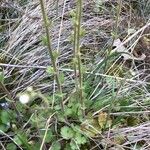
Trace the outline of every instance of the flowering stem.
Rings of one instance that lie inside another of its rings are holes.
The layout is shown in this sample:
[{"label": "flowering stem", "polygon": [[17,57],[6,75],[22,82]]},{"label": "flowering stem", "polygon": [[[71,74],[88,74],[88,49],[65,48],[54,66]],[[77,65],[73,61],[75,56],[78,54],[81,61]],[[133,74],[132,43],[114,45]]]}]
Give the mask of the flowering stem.
[{"label": "flowering stem", "polygon": [[79,73],[79,88],[80,100],[81,106],[82,114],[83,118],[85,115],[83,95],[83,80],[82,65],[81,59],[80,46],[80,39],[81,23],[82,7],[82,0],[78,0],[77,2],[76,17],[75,35],[75,59],[77,59],[77,66]]},{"label": "flowering stem", "polygon": [[59,71],[57,67],[57,63],[55,58],[53,54],[53,52],[51,46],[51,41],[49,29],[49,27],[48,29],[49,25],[47,17],[45,10],[44,4],[43,0],[40,0],[41,9],[43,18],[43,20],[46,32],[47,42],[48,50],[51,60],[54,71],[54,73],[56,81],[58,87],[58,91],[61,96],[61,108],[64,113],[64,111],[63,96],[61,84],[61,82],[59,78]]}]

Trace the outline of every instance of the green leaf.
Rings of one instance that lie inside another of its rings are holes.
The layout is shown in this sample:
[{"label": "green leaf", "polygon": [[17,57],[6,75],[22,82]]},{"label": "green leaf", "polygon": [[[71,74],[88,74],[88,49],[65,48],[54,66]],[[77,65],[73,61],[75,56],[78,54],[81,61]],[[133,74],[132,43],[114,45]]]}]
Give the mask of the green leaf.
[{"label": "green leaf", "polygon": [[86,32],[87,31],[83,28],[82,27],[80,31],[80,35],[81,37],[85,36]]},{"label": "green leaf", "polygon": [[71,145],[70,147],[70,143],[67,143],[64,149],[65,150],[72,150]]},{"label": "green leaf", "polygon": [[80,106],[82,106],[78,103],[69,101],[71,102],[69,103],[68,104],[68,105],[66,109],[65,110],[65,115],[69,117],[76,118],[77,119],[80,115]]},{"label": "green leaf", "polygon": [[117,38],[118,37],[117,33],[113,32],[111,32],[112,37]]},{"label": "green leaf", "polygon": [[24,149],[31,150],[33,149],[29,143],[28,142],[27,135],[24,133],[19,133],[14,137],[14,141],[19,145],[23,145],[22,146],[26,148]]},{"label": "green leaf", "polygon": [[9,143],[8,145],[7,143],[6,149],[9,150],[17,150],[17,146],[13,143]]},{"label": "green leaf", "polygon": [[64,83],[65,79],[64,73],[62,71],[59,75],[59,79],[62,84]]},{"label": "green leaf", "polygon": [[60,53],[59,52],[55,50],[54,52],[53,50],[53,55],[54,59],[57,59],[59,57]]},{"label": "green leaf", "polygon": [[46,36],[42,36],[41,38],[43,45],[47,46],[48,44],[47,37]]},{"label": "green leaf", "polygon": [[70,128],[67,126],[65,126],[61,128],[61,135],[64,139],[68,140],[72,138],[73,138],[74,135],[74,131]]},{"label": "green leaf", "polygon": [[50,150],[60,150],[61,148],[61,146],[59,142],[53,142],[52,146],[51,146]]},{"label": "green leaf", "polygon": [[6,124],[10,123],[10,118],[9,113],[5,110],[1,112],[1,117],[0,115],[2,123],[8,125]]},{"label": "green leaf", "polygon": [[[48,130],[47,133],[46,137],[45,142],[47,142],[47,143],[52,141],[54,136],[53,135],[51,130]],[[43,138],[45,134],[45,130],[41,130],[40,132],[41,136],[41,138]]]},{"label": "green leaf", "polygon": [[[4,132],[8,132],[6,131],[10,128],[9,127],[3,124],[0,124],[0,130]],[[0,131],[0,136],[2,134]]]},{"label": "green leaf", "polygon": [[34,150],[39,150],[41,146],[41,143],[39,142],[35,143],[34,142],[33,149]]},{"label": "green leaf", "polygon": [[58,100],[62,100],[60,99],[63,98],[65,95],[65,93],[63,93],[57,92],[55,95]]},{"label": "green leaf", "polygon": [[72,109],[67,107],[65,110],[65,115],[67,116],[71,116],[72,114]]},{"label": "green leaf", "polygon": [[64,112],[63,114],[61,110],[57,112],[57,115],[58,121],[63,122],[65,121]]},{"label": "green leaf", "polygon": [[76,12],[73,10],[72,9],[69,13],[71,17],[74,17],[72,18],[76,17]]},{"label": "green leaf", "polygon": [[56,105],[55,107],[54,105],[54,110],[56,111],[60,111],[61,110],[61,106],[60,105]]},{"label": "green leaf", "polygon": [[127,121],[127,125],[130,126],[135,126],[139,124],[140,122],[139,118],[138,117],[130,116],[129,116],[126,121]]},{"label": "green leaf", "polygon": [[14,141],[19,145],[22,145],[22,143],[18,136],[17,135],[14,137]]},{"label": "green leaf", "polygon": [[46,25],[50,27],[52,23],[51,20],[50,21],[47,15],[46,18]]},{"label": "green leaf", "polygon": [[4,81],[4,75],[3,71],[0,71],[0,82],[3,83]]},{"label": "green leaf", "polygon": [[97,136],[98,134],[102,132],[101,129],[101,127],[99,126],[97,118],[89,117],[88,119],[87,117],[87,121],[86,119],[82,125],[81,124],[81,129],[85,135],[89,136],[87,137],[92,137],[93,138]]},{"label": "green leaf", "polygon": [[78,143],[76,144],[82,145],[80,144],[85,144],[87,141],[85,137],[85,136],[78,132],[75,134],[75,141]]},{"label": "green leaf", "polygon": [[88,70],[85,66],[80,66],[82,67],[81,70],[82,68],[82,73],[86,73],[87,69]]},{"label": "green leaf", "polygon": [[48,66],[46,70],[47,73],[50,74],[54,74],[55,73],[53,67],[49,66]]},{"label": "green leaf", "polygon": [[17,136],[20,141],[21,141],[23,146],[28,150],[32,150],[32,148],[28,142],[27,136],[23,133],[24,134],[18,134]]},{"label": "green leaf", "polygon": [[76,144],[73,140],[71,140],[70,145],[71,149],[73,150],[77,150],[78,148]]},{"label": "green leaf", "polygon": [[78,63],[78,62],[77,58],[73,58],[73,64],[77,65]]}]

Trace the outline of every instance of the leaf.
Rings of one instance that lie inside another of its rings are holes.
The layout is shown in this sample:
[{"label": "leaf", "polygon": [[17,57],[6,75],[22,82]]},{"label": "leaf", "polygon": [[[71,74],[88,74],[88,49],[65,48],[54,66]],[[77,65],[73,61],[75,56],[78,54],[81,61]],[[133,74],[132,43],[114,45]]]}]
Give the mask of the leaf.
[{"label": "leaf", "polygon": [[57,110],[57,115],[58,121],[63,122],[65,122],[65,117],[64,112],[63,114],[61,108],[58,112]]},{"label": "leaf", "polygon": [[74,18],[76,16],[76,12],[73,10],[72,10],[69,12],[70,16]]},{"label": "leaf", "polygon": [[19,145],[22,145],[22,143],[18,136],[17,135],[14,137],[14,141]]},{"label": "leaf", "polygon": [[105,112],[100,112],[98,116],[98,122],[100,126],[102,129],[106,126],[107,127],[108,125],[108,128],[111,124],[111,120],[108,118],[108,114]]},{"label": "leaf", "polygon": [[124,135],[119,135],[115,137],[114,138],[114,142],[117,144],[122,145],[125,141],[126,139]]},{"label": "leaf", "polygon": [[57,92],[55,95],[58,100],[62,100],[60,99],[63,98],[65,94],[63,93]]},{"label": "leaf", "polygon": [[46,26],[50,27],[51,26],[52,22],[46,14]]},{"label": "leaf", "polygon": [[81,126],[81,129],[85,134],[86,135],[93,138],[96,137],[100,132],[101,134],[101,128],[98,123],[97,119],[91,118],[87,119]]},{"label": "leaf", "polygon": [[55,73],[53,67],[49,66],[46,68],[46,72],[51,75],[52,74],[54,74]]},{"label": "leaf", "polygon": [[112,37],[117,38],[118,37],[117,33],[116,33],[112,31],[111,33]]},{"label": "leaf", "polygon": [[138,117],[130,116],[129,116],[126,121],[127,121],[127,125],[130,126],[135,126],[139,124],[140,122],[139,118]]},{"label": "leaf", "polygon": [[2,123],[6,125],[8,125],[9,121],[10,123],[10,118],[9,113],[5,110],[1,112],[1,117],[0,115]]},{"label": "leaf", "polygon": [[39,150],[41,146],[41,143],[39,142],[35,143],[33,145],[33,150]]},{"label": "leaf", "polygon": [[32,150],[32,148],[30,144],[28,142],[27,135],[24,133],[20,133],[16,135],[18,136],[16,137],[18,141],[18,142],[23,143],[20,145],[23,145],[26,149],[31,150]]},{"label": "leaf", "polygon": [[72,115],[72,109],[67,107],[65,110],[65,114],[67,117]]},{"label": "leaf", "polygon": [[81,28],[80,32],[80,36],[83,37],[85,36],[86,32],[87,31],[83,28]]},{"label": "leaf", "polygon": [[82,134],[77,132],[75,135],[75,141],[78,143],[76,144],[82,145],[80,144],[84,144],[88,141],[87,140],[83,134],[82,136]]},{"label": "leaf", "polygon": [[78,62],[77,58],[73,58],[73,64],[76,65],[78,64]]},{"label": "leaf", "polygon": [[71,150],[77,150],[78,148],[76,144],[72,139],[70,143]]},{"label": "leaf", "polygon": [[4,75],[3,71],[0,71],[0,82],[3,83],[4,81]]},{"label": "leaf", "polygon": [[50,150],[60,150],[61,148],[61,146],[59,142],[53,142],[51,147]]},{"label": "leaf", "polygon": [[19,134],[15,135],[14,140],[18,145],[21,145],[25,147],[25,149],[30,150],[32,150],[34,148],[29,144],[26,133],[17,133]]},{"label": "leaf", "polygon": [[66,144],[66,145],[64,149],[65,150],[72,150],[71,145],[70,147],[70,143]]},{"label": "leaf", "polygon": [[13,143],[9,143],[8,145],[7,143],[6,149],[9,150],[16,150],[17,148],[17,146]]},{"label": "leaf", "polygon": [[107,120],[107,116],[108,116],[106,112],[100,112],[98,116],[98,122],[101,128],[103,128]]},{"label": "leaf", "polygon": [[[6,131],[10,128],[9,127],[3,124],[0,124],[0,130],[4,132],[8,132]],[[1,131],[0,134],[1,136]]]},{"label": "leaf", "polygon": [[42,36],[41,39],[44,46],[47,46],[48,44],[47,37],[46,36]]},{"label": "leaf", "polygon": [[[52,141],[54,137],[52,132],[53,131],[49,130],[48,129],[47,134],[45,139],[45,143],[46,141],[47,143]],[[41,130],[41,132],[40,130],[41,138],[43,138],[45,134],[45,130]]]},{"label": "leaf", "polygon": [[54,59],[57,59],[59,57],[60,53],[59,52],[55,50],[54,52],[53,50],[53,55]]},{"label": "leaf", "polygon": [[62,85],[64,83],[65,79],[64,73],[62,71],[59,75],[59,79]]},{"label": "leaf", "polygon": [[55,111],[57,111],[61,110],[61,106],[59,105],[55,105],[57,106],[54,106]]},{"label": "leaf", "polygon": [[64,139],[68,140],[72,138],[73,138],[74,135],[74,131],[70,128],[67,126],[65,126],[61,128],[61,135]]}]

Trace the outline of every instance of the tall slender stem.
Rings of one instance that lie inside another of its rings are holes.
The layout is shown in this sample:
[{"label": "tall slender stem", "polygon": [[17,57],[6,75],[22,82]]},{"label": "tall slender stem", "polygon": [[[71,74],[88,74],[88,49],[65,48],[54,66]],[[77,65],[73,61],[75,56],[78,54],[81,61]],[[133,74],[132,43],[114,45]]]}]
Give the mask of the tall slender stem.
[{"label": "tall slender stem", "polygon": [[[76,55],[77,51],[76,53],[76,33],[77,35],[76,28],[76,21],[74,24],[74,41],[73,45],[74,45],[73,49],[74,51],[74,72],[75,80],[76,82],[77,76],[77,68],[76,59],[77,61]],[[76,17],[78,16],[76,14],[75,18],[75,22],[77,19]],[[77,83],[75,83],[75,84],[76,84]]]},{"label": "tall slender stem", "polygon": [[46,13],[45,9],[44,2],[43,0],[40,0],[41,9],[43,18],[43,20],[46,32],[47,42],[48,50],[51,60],[53,68],[55,73],[55,77],[58,88],[58,91],[61,96],[61,108],[64,113],[63,95],[62,90],[61,82],[59,78],[59,69],[58,69],[56,60],[53,54],[52,48],[51,45],[51,38],[49,30],[49,24]]},{"label": "tall slender stem", "polygon": [[75,36],[76,36],[75,40],[76,38],[76,44],[75,42],[76,47],[75,49],[77,62],[77,66],[79,73],[79,84],[80,100],[81,105],[82,109],[81,107],[83,118],[85,115],[84,105],[83,90],[83,80],[82,65],[81,59],[80,46],[80,38],[81,24],[82,8],[82,0],[77,0],[76,19],[76,24],[77,22],[75,30],[76,31]]}]

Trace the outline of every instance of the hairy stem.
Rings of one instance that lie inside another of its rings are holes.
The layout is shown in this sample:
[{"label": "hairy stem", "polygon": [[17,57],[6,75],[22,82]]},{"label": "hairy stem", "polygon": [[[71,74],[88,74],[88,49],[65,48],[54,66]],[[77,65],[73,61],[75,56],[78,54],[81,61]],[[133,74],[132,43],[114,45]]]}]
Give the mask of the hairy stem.
[{"label": "hairy stem", "polygon": [[77,66],[79,73],[79,85],[80,101],[81,105],[82,109],[81,107],[83,118],[85,115],[84,105],[83,90],[83,80],[82,65],[81,59],[80,46],[80,39],[81,23],[82,7],[82,0],[77,0],[77,4],[76,15],[76,25],[75,32],[76,30],[75,34],[76,38],[75,38],[76,40],[75,45],[76,45],[75,49],[76,57],[75,57],[77,60]]},{"label": "hairy stem", "polygon": [[55,77],[58,88],[58,91],[61,96],[61,108],[64,113],[64,111],[63,96],[61,83],[59,77],[59,70],[57,66],[56,60],[53,54],[53,51],[51,45],[51,39],[49,29],[49,24],[46,13],[45,9],[44,2],[43,0],[40,0],[41,9],[43,18],[43,20],[46,32],[47,42],[48,50],[51,60],[53,68],[55,73]]}]

